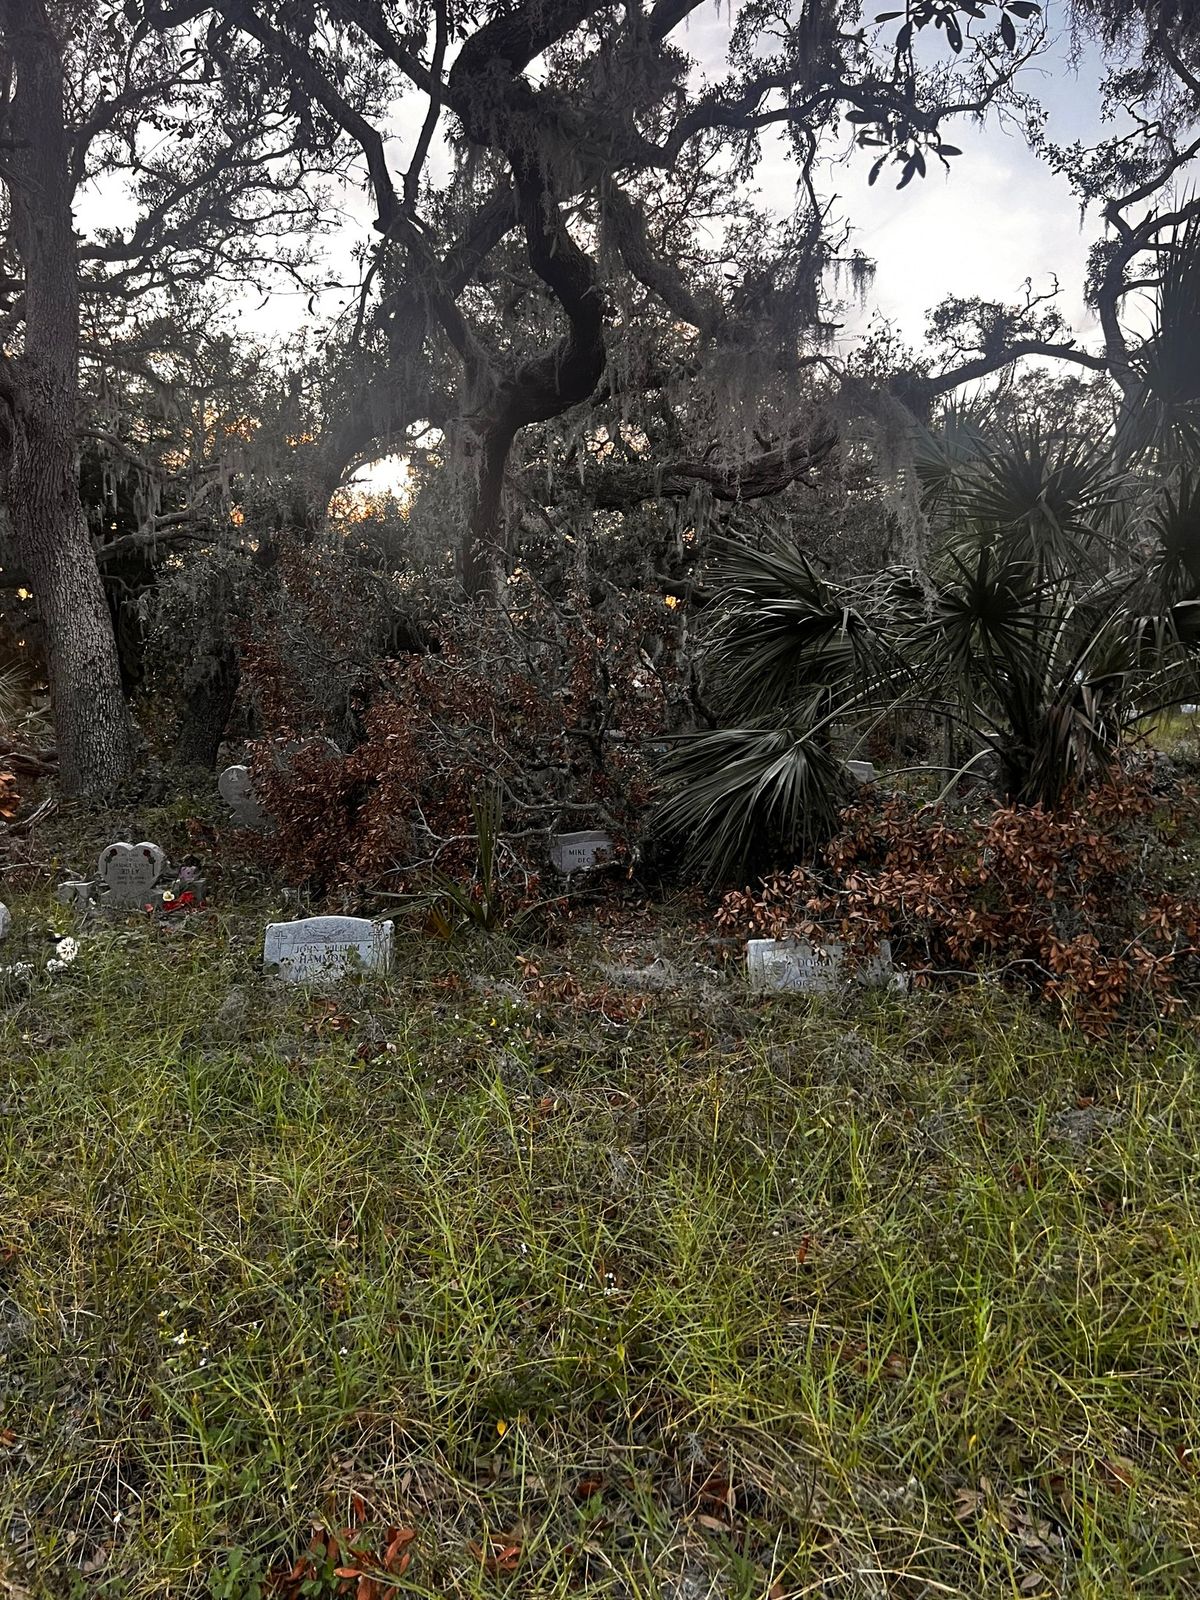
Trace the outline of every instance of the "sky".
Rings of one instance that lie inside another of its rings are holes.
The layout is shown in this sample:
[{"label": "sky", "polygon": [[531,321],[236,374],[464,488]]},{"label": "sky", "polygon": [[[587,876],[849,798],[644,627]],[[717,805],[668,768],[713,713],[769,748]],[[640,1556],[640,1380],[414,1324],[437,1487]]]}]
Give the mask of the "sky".
[{"label": "sky", "polygon": [[[859,334],[875,312],[893,321],[909,344],[921,344],[928,309],[949,295],[974,295],[1002,301],[1020,300],[1027,276],[1037,293],[1049,288],[1056,274],[1062,289],[1057,307],[1083,341],[1096,326],[1081,293],[1089,249],[1099,230],[1095,215],[1083,219],[1066,177],[1056,175],[1029,149],[1021,133],[1002,126],[994,113],[982,128],[966,117],[945,125],[945,137],[964,151],[948,165],[930,162],[927,176],[898,191],[886,167],[873,187],[867,181],[877,151],[856,151],[846,163],[827,164],[818,188],[838,196],[837,210],[854,227],[849,248],[857,247],[876,262],[877,271],[862,313],[848,308],[846,335]],[[1097,51],[1085,51],[1077,67],[1071,64],[1063,0],[1042,0],[1052,44],[1042,62],[1027,69],[1021,82],[1048,110],[1047,135],[1054,142],[1090,141],[1112,131],[1101,122],[1097,87],[1102,69]],[[786,208],[793,202],[795,170],[781,144],[759,170],[763,197]],[[715,36],[706,54],[721,47]]]}]

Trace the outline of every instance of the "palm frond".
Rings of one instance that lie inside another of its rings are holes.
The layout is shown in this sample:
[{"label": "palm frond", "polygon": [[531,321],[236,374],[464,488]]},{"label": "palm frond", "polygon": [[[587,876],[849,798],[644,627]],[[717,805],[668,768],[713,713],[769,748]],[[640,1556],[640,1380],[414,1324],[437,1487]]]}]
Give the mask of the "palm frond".
[{"label": "palm frond", "polygon": [[819,731],[807,726],[769,728],[721,728],[690,735],[680,741],[668,761],[665,778],[670,790],[659,805],[658,820],[666,834],[686,839],[686,861],[711,882],[727,881],[744,870],[757,848],[771,848],[792,857],[829,837],[850,787],[845,767]]},{"label": "palm frond", "polygon": [[1184,469],[1175,483],[1162,488],[1146,519],[1146,531],[1151,545],[1146,576],[1152,591],[1167,603],[1200,596],[1200,475]]},{"label": "palm frond", "polygon": [[993,421],[990,407],[985,400],[965,401],[951,398],[943,407],[935,425],[918,430],[914,442],[913,463],[924,513],[935,523],[953,517],[954,509],[993,436]]},{"label": "palm frond", "polygon": [[1160,275],[1157,293],[1154,331],[1133,360],[1140,383],[1140,393],[1126,405],[1118,431],[1118,454],[1130,460],[1150,452],[1178,460],[1195,460],[1200,454],[1200,213],[1195,213],[1158,247]]},{"label": "palm frond", "polygon": [[1110,554],[1106,526],[1110,513],[1123,501],[1124,475],[1114,469],[1102,444],[1081,440],[1050,440],[1035,425],[1011,430],[990,449],[981,454],[956,503],[960,521],[947,543],[959,551],[991,546],[1007,561],[1026,561],[1040,571],[1102,570]]},{"label": "palm frond", "polygon": [[885,664],[893,670],[884,639],[869,614],[848,591],[820,577],[802,550],[778,536],[759,547],[727,541],[719,549],[717,612],[722,620],[709,657],[720,688],[722,707],[732,718],[748,722],[779,715],[817,690],[839,691],[878,676]]}]

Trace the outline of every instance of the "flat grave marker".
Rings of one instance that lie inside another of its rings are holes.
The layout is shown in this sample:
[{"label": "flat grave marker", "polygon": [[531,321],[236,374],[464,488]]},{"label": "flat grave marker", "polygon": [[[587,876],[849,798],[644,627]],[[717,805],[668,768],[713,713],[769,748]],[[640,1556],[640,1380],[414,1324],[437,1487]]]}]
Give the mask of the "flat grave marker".
[{"label": "flat grave marker", "polygon": [[613,858],[613,841],[607,833],[599,830],[583,830],[553,836],[550,843],[550,861],[557,871],[564,874],[592,869]]},{"label": "flat grave marker", "polygon": [[878,950],[859,964],[847,967],[844,944],[835,941],[819,947],[802,940],[752,939],[747,941],[747,971],[750,987],[759,992],[791,992],[811,994],[831,994],[853,982],[872,987],[895,985],[902,978],[893,968],[890,942],[883,939]]},{"label": "flat grave marker", "polygon": [[390,964],[393,946],[394,926],[392,922],[345,916],[320,916],[267,925],[264,942],[264,969],[294,983],[335,982],[357,971],[385,971]]}]

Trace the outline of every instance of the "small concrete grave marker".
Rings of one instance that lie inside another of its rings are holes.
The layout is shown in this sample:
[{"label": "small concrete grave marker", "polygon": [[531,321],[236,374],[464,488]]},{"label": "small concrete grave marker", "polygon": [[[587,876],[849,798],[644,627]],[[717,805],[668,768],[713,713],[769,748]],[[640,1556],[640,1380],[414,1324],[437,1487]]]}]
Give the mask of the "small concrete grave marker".
[{"label": "small concrete grave marker", "polygon": [[119,841],[108,846],[101,853],[98,864],[98,876],[105,889],[103,904],[110,909],[144,906],[166,863],[165,854],[159,846],[146,840],[135,845]]},{"label": "small concrete grave marker", "polygon": [[792,992],[812,994],[830,994],[852,981],[871,987],[893,985],[903,980],[893,969],[890,941],[882,941],[877,952],[855,966],[847,967],[844,947],[839,941],[821,946],[798,940],[751,939],[747,943],[747,972],[751,989],[762,992]]},{"label": "small concrete grave marker", "polygon": [[555,869],[561,873],[568,874],[573,872],[590,870],[612,858],[613,842],[610,836],[603,831],[586,830],[554,835],[550,844],[550,860]]},{"label": "small concrete grave marker", "polygon": [[847,772],[858,782],[863,784],[877,781],[878,774],[874,764],[869,761],[859,760],[850,760],[845,763]]},{"label": "small concrete grave marker", "polygon": [[93,885],[90,881],[73,879],[64,881],[57,886],[55,893],[56,900],[59,905],[71,908],[82,913],[90,907],[93,889]]},{"label": "small concrete grave marker", "polygon": [[267,925],[264,944],[264,968],[291,982],[300,983],[336,981],[356,971],[384,971],[390,965],[394,930],[393,922],[345,916],[320,916]]},{"label": "small concrete grave marker", "polygon": [[12,918],[11,913],[8,907],[0,902],[0,941],[4,940],[11,931],[12,923]]},{"label": "small concrete grave marker", "polygon": [[259,800],[254,788],[252,774],[249,767],[242,765],[233,765],[223,770],[218,779],[218,790],[221,797],[229,807],[240,826],[261,831],[270,827],[270,819]]}]

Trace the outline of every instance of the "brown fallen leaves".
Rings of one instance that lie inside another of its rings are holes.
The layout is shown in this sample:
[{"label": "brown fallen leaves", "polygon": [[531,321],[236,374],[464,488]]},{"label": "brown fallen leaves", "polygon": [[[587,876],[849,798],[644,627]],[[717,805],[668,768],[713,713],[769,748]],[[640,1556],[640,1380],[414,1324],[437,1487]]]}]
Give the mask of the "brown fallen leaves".
[{"label": "brown fallen leaves", "polygon": [[490,1574],[514,1572],[519,1565],[523,1547],[519,1534],[515,1531],[505,1534],[486,1534],[482,1540],[471,1540],[468,1545],[469,1554]]},{"label": "brown fallen leaves", "polygon": [[380,1600],[394,1591],[393,1580],[402,1576],[410,1566],[415,1529],[390,1526],[377,1533],[368,1529],[365,1503],[359,1495],[353,1496],[347,1525],[336,1532],[314,1523],[307,1548],[287,1570],[273,1570],[267,1577],[267,1592],[280,1600],[299,1600],[312,1592],[312,1582],[332,1572],[336,1593],[358,1600]]}]

